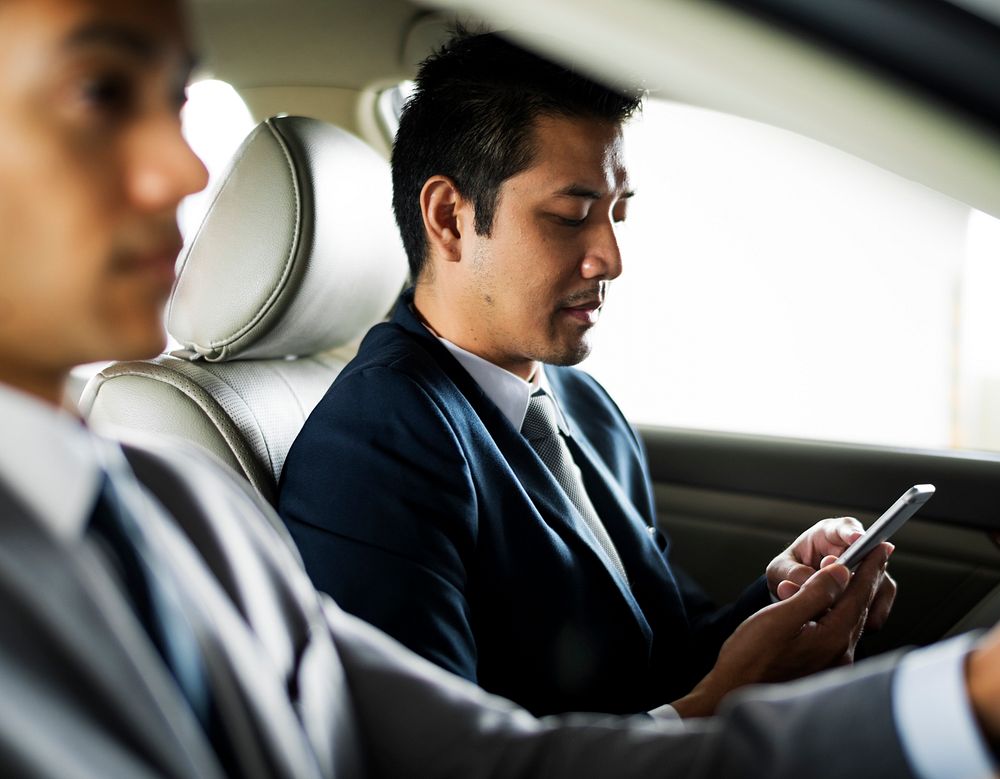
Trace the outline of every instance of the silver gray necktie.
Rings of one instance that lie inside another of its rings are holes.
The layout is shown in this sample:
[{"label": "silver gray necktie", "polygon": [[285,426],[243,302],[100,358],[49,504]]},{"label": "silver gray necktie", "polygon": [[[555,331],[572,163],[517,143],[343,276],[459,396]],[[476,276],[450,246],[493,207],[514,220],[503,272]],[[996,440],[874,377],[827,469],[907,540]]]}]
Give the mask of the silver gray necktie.
[{"label": "silver gray necktie", "polygon": [[537,454],[553,475],[580,514],[614,567],[626,582],[628,581],[623,564],[609,535],[587,494],[580,470],[574,461],[566,441],[558,429],[556,410],[552,400],[542,389],[531,395],[521,431]]}]

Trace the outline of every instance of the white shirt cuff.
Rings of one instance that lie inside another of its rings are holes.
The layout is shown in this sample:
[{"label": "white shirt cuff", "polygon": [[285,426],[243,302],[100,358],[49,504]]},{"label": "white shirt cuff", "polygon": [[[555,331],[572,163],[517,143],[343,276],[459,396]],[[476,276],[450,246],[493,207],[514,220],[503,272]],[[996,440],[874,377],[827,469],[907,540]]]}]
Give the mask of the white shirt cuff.
[{"label": "white shirt cuff", "polygon": [[979,730],[968,697],[965,684],[964,663],[974,637],[966,635],[909,653],[901,661],[892,681],[893,711],[902,746],[914,772],[922,779],[984,779],[995,775],[995,767],[990,751]]},{"label": "white shirt cuff", "polygon": [[681,719],[680,716],[671,704],[665,704],[661,706],[649,711],[649,715],[655,719],[670,720],[676,721]]}]

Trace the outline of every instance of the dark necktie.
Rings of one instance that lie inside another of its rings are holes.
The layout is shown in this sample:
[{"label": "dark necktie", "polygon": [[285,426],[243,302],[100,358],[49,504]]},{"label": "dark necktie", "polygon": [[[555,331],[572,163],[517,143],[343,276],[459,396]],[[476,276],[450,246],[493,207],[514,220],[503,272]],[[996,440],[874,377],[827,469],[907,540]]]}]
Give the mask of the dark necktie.
[{"label": "dark necktie", "polygon": [[563,489],[569,499],[577,509],[600,546],[614,567],[626,582],[628,581],[623,564],[610,537],[586,491],[580,470],[573,459],[565,438],[559,430],[555,407],[551,398],[542,390],[537,390],[531,397],[521,430],[524,436]]},{"label": "dark necktie", "polygon": [[185,614],[177,585],[135,517],[129,504],[133,488],[137,486],[130,470],[126,476],[113,464],[114,478],[106,472],[103,476],[101,488],[88,531],[103,547],[119,572],[130,604],[203,727],[209,732],[210,702],[202,656],[192,627]]},{"label": "dark necktie", "polygon": [[144,521],[152,521],[151,513],[158,510],[147,497],[120,448],[107,443],[98,450],[104,465],[101,487],[88,532],[104,548],[110,561],[118,570],[130,604],[203,729],[226,775],[235,776],[245,774],[212,694],[203,656],[180,589],[182,584],[145,528]]}]

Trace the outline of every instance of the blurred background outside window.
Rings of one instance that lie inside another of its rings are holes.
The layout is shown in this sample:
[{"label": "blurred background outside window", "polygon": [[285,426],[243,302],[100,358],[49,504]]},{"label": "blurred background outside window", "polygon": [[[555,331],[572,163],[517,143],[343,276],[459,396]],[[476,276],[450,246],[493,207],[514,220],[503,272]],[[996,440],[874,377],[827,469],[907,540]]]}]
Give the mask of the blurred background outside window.
[{"label": "blurred background outside window", "polygon": [[1000,233],[1000,220],[825,145],[771,126],[653,98],[626,131],[626,152],[636,194],[620,233],[625,271],[612,286],[592,356],[582,365],[603,382],[634,423],[924,448],[1000,449]]}]

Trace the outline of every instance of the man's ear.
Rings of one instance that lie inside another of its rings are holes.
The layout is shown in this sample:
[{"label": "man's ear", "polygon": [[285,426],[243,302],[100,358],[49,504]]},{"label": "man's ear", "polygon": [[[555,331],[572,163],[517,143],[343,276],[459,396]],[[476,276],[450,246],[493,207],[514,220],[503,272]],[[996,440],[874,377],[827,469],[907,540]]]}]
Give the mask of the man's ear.
[{"label": "man's ear", "polygon": [[426,234],[431,256],[438,256],[447,261],[456,262],[461,259],[462,217],[460,213],[464,201],[453,181],[446,176],[436,175],[431,177],[425,182],[420,194],[420,203]]}]

